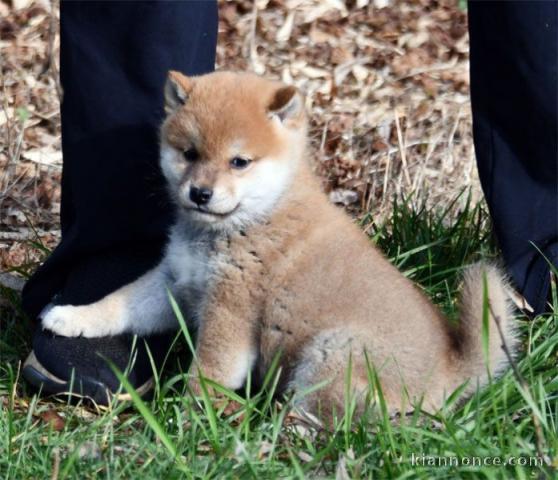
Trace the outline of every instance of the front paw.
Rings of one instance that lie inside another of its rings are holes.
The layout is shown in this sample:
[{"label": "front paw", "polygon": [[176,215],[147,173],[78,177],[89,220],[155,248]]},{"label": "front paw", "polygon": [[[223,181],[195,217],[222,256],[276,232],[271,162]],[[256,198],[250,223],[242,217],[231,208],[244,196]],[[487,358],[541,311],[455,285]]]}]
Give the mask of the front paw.
[{"label": "front paw", "polygon": [[88,315],[83,311],[84,307],[67,305],[65,306],[54,306],[42,314],[42,325],[44,329],[47,329],[58,335],[69,337],[75,337],[79,336],[90,337],[103,336],[105,333],[101,327],[102,324],[99,318],[95,319],[90,319]]},{"label": "front paw", "polygon": [[[212,383],[214,382],[209,378],[204,375],[202,380],[199,375],[199,371],[190,373],[190,378],[188,382],[188,387],[190,391],[194,397],[204,397],[204,389],[210,398],[214,399],[222,397],[222,394],[213,388]],[[203,380],[203,386],[201,385]]]},{"label": "front paw", "polygon": [[47,311],[42,313],[42,323],[43,329],[47,329],[58,335],[70,337],[78,336],[82,333],[79,327],[79,319],[72,312],[73,306],[54,306]]},{"label": "front paw", "polygon": [[191,377],[189,381],[188,382],[188,388],[193,396],[196,397],[201,397],[203,392],[202,389],[199,378],[195,377]]}]

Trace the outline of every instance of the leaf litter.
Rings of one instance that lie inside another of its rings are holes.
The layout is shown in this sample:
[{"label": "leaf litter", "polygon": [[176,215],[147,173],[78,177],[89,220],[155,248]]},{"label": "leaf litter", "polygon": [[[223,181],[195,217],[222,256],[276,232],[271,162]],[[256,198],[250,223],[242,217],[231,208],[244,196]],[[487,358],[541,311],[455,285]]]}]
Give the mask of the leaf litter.
[{"label": "leaf litter", "polygon": [[[220,0],[217,68],[253,71],[297,86],[305,96],[310,125],[310,159],[331,201],[340,204],[356,217],[370,209],[379,221],[389,212],[393,196],[414,193],[417,202],[425,196],[431,205],[446,201],[465,188],[471,188],[473,202],[482,198],[474,160],[469,93],[467,15],[454,0]],[[21,0],[0,4],[0,105],[0,272],[18,268],[29,272],[45,256],[42,247],[53,248],[60,239],[59,217],[62,162],[60,138],[59,30],[57,2]]]}]

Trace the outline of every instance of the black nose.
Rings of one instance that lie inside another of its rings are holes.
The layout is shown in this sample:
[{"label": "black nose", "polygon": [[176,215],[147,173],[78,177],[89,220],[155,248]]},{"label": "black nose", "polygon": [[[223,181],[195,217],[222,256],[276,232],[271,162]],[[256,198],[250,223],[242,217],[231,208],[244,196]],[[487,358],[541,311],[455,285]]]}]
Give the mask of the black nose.
[{"label": "black nose", "polygon": [[207,204],[210,200],[212,196],[213,192],[211,189],[204,187],[199,187],[191,186],[189,196],[192,201],[198,205],[203,205]]}]

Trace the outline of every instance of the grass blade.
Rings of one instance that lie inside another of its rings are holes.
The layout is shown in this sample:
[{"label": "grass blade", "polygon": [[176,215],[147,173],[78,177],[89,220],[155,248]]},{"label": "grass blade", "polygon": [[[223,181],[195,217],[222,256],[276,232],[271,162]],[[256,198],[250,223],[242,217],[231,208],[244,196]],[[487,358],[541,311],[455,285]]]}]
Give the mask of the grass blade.
[{"label": "grass blade", "polygon": [[128,380],[118,368],[114,364],[114,363],[107,359],[107,361],[115,374],[131,398],[133,403],[148,425],[162,442],[174,459],[177,457],[177,450],[175,445],[169,436],[146,404]]}]

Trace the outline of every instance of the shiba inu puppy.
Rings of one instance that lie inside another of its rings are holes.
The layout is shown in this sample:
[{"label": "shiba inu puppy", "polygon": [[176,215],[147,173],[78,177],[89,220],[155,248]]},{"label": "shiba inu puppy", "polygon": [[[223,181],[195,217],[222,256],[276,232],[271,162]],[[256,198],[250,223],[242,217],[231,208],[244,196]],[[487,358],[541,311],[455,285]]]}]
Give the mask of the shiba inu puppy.
[{"label": "shiba inu puppy", "polygon": [[[422,398],[424,409],[436,410],[453,390],[469,380],[464,395],[486,382],[490,372],[495,375],[509,364],[502,347],[502,336],[512,352],[516,344],[503,281],[496,267],[478,264],[464,272],[460,322],[452,326],[417,287],[392,266],[343,212],[328,202],[310,168],[306,155],[307,131],[303,100],[295,88],[245,73],[218,72],[195,78],[171,71],[166,88],[166,118],[161,129],[161,167],[178,210],[177,222],[172,227],[165,257],[158,267],[95,303],[83,306],[55,306],[43,312],[42,326],[64,336],[104,336],[128,331],[143,335],[177,327],[167,296],[169,288],[197,332],[195,371],[234,390],[242,386],[249,372],[263,375],[276,354],[280,354],[282,388],[296,391],[324,381],[329,383],[300,400],[302,409],[327,416],[343,410],[348,367],[351,363],[350,387],[361,410],[369,387],[369,365],[375,366],[389,410],[397,411]],[[490,307],[488,355],[483,354],[483,278],[487,280]],[[198,376],[192,377],[192,389],[198,390]]]}]

